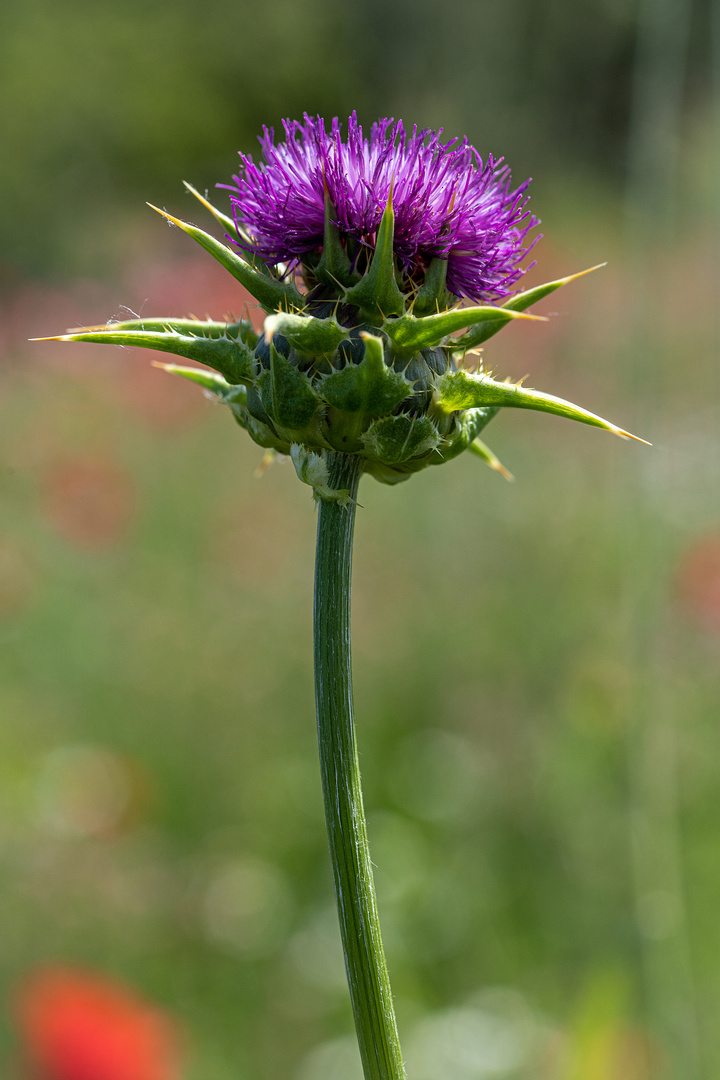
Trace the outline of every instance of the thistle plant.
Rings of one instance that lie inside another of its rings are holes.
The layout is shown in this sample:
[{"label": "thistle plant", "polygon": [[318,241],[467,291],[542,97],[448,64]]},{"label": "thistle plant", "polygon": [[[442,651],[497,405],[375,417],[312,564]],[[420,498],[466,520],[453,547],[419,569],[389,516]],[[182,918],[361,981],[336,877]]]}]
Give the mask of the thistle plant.
[{"label": "thistle plant", "polygon": [[330,125],[306,115],[301,122],[285,121],[282,142],[264,130],[260,163],[242,154],[239,173],[229,185],[231,214],[223,212],[187,184],[224,232],[224,241],[161,210],[157,211],[197,242],[253,296],[266,315],[261,334],[245,318],[219,322],[169,316],[129,320],[73,331],[54,339],[145,347],[189,359],[203,367],[162,364],[166,371],[193,381],[221,402],[268,456],[290,455],[300,480],[311,486],[318,508],[314,619],[315,686],[322,782],[343,949],[362,1062],[367,1080],[401,1080],[404,1073],[379,925],[366,831],[354,728],[350,644],[350,597],[352,546],[359,480],[364,473],[392,485],[427,467],[442,464],[468,450],[502,473],[503,467],[479,435],[503,407],[545,411],[635,439],[610,422],[561,398],[491,376],[478,348],[511,321],[540,318],[527,309],[580,274],[516,292],[537,222],[527,207],[527,182],[513,190],[508,166],[490,156],[483,161],[467,140],[442,143],[441,132],[411,130],[387,119],[374,124],[368,140],[353,114],[344,137],[337,118]]}]

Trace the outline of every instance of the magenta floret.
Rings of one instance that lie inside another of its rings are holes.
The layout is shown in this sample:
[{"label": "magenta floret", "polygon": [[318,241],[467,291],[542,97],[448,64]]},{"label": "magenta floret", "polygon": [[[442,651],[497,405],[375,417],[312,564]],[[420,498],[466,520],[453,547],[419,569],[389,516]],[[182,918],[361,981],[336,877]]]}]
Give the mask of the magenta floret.
[{"label": "magenta floret", "polygon": [[455,295],[483,302],[506,298],[524,271],[519,265],[535,242],[524,245],[530,230],[538,223],[526,208],[528,180],[513,191],[509,167],[489,155],[484,161],[466,139],[441,143],[442,131],[418,130],[406,133],[402,123],[387,118],[373,124],[369,140],[365,139],[354,112],[349,118],[346,140],[336,117],[327,132],[324,119],[305,115],[303,121],[284,120],[285,140],[275,145],[273,129],[265,129],[260,140],[264,161],[255,164],[250,155],[240,154],[242,169],[228,187],[237,221],[249,238],[247,248],[270,264],[289,263],[292,267],[323,244],[325,182],[335,211],[335,221],[342,235],[372,247],[392,183],[395,218],[394,251],[408,275],[417,279],[434,256],[448,259],[447,288]]}]

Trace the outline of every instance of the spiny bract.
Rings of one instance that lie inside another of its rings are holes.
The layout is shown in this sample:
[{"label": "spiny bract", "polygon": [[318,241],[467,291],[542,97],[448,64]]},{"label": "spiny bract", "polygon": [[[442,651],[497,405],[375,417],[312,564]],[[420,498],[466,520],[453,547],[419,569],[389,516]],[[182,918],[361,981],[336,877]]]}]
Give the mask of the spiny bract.
[{"label": "spiny bract", "polygon": [[[166,365],[167,370],[198,383],[226,404],[254,441],[272,453],[291,454],[299,475],[321,499],[345,498],[327,486],[326,451],[360,455],[364,472],[392,484],[429,465],[444,463],[469,448],[495,468],[503,468],[478,435],[501,407],[540,409],[628,436],[613,424],[562,399],[464,369],[465,356],[514,319],[534,319],[525,309],[568,282],[571,276],[507,297],[522,272],[523,242],[536,221],[525,211],[525,185],[512,193],[509,172],[490,157],[484,164],[468,142],[442,144],[439,133],[415,130],[406,138],[402,125],[386,119],[373,126],[369,142],[352,115],[346,143],[335,119],[328,134],[321,118],[285,123],[286,140],[275,147],[271,131],[260,139],[266,160],[258,165],[241,155],[243,170],[231,187],[234,218],[228,217],[186,184],[224,229],[228,245],[186,222],[158,211],[199,243],[253,295],[266,315],[263,335],[256,334],[249,321],[218,322],[162,317],[112,323],[62,335],[61,340],[137,345],[181,356],[204,365],[204,369]],[[461,307],[461,297],[485,302]]]}]

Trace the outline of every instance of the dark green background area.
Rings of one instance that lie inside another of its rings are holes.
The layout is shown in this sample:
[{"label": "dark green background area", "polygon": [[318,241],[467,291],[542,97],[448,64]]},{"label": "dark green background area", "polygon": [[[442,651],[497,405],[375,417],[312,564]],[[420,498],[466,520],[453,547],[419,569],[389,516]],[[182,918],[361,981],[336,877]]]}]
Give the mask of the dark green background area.
[{"label": "dark green background area", "polygon": [[187,1080],[354,1080],[357,1068],[332,899],[315,748],[310,635],[314,508],[288,462],[255,477],[261,455],[226,413],[131,350],[28,344],[24,339],[135,310],[161,315],[242,313],[246,299],[186,237],[171,231],[144,206],[145,199],[211,227],[180,187],[184,178],[202,189],[228,179],[262,127],[306,111],[438,126],[508,160],[517,182],[532,174],[533,212],[543,219],[533,283],[608,260],[609,266],[543,302],[549,323],[509,326],[486,346],[487,366],[588,407],[653,442],[652,450],[549,417],[506,410],[489,426],[486,439],[517,478],[512,486],[468,456],[388,490],[367,477],[361,484],[354,592],[355,671],[361,756],[381,915],[411,1080],[714,1080],[720,1071],[718,1030],[720,527],[717,174],[720,161],[720,11],[707,0],[455,2],[337,2],[97,4],[35,0],[0,11],[0,949],[3,1074],[22,1077],[12,996],[32,968],[58,960],[119,978],[175,1015],[187,1034]]}]

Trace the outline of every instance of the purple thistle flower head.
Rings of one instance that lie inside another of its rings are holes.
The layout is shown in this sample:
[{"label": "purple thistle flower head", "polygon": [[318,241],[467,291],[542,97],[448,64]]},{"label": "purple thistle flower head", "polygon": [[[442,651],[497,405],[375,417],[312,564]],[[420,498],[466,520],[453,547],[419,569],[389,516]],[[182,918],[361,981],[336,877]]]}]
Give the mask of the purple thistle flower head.
[{"label": "purple thistle flower head", "polygon": [[303,121],[284,120],[285,141],[275,144],[273,130],[265,128],[260,140],[264,161],[256,164],[250,155],[240,154],[242,170],[229,188],[236,221],[247,239],[246,248],[270,264],[285,263],[294,268],[323,246],[325,188],[334,209],[333,221],[345,242],[356,241],[359,251],[371,250],[390,192],[395,216],[394,253],[408,280],[420,285],[432,258],[447,260],[447,289],[457,297],[488,302],[505,298],[525,271],[519,265],[536,241],[524,245],[529,232],[538,222],[526,208],[528,180],[512,191],[510,169],[490,154],[484,161],[466,139],[441,142],[442,131],[417,130],[407,134],[401,122],[386,118],[373,124],[369,140],[365,139],[354,112],[348,120],[347,139],[343,140],[340,121],[335,117],[328,132],[323,118],[305,115]]},{"label": "purple thistle flower head", "polygon": [[[485,370],[469,371],[464,358],[514,319],[543,319],[526,310],[581,274],[535,286],[498,305],[523,273],[520,263],[533,244],[522,246],[536,222],[526,209],[526,183],[512,192],[508,167],[490,157],[485,164],[467,140],[441,143],[441,132],[406,130],[388,118],[375,124],[367,141],[353,113],[345,141],[336,118],[327,132],[321,117],[285,123],[285,140],[277,146],[268,130],[261,140],[265,161],[257,165],[247,156],[231,190],[235,214],[234,222],[190,186],[185,185],[227,230],[227,238],[262,262],[258,267],[200,228],[158,211],[188,234],[244,286],[267,314],[262,335],[245,319],[223,322],[162,318],[136,319],[63,335],[63,340],[138,345],[186,357],[202,367],[162,366],[204,387],[229,406],[236,420],[262,448],[292,456],[299,478],[313,487],[316,499],[347,504],[351,493],[331,486],[331,453],[359,457],[361,470],[393,485],[427,466],[440,464],[469,449],[501,473],[503,468],[478,435],[499,410],[508,407],[550,412],[629,436],[616,426],[557,397],[496,380]],[[471,306],[456,303],[454,297],[482,301]]]}]

